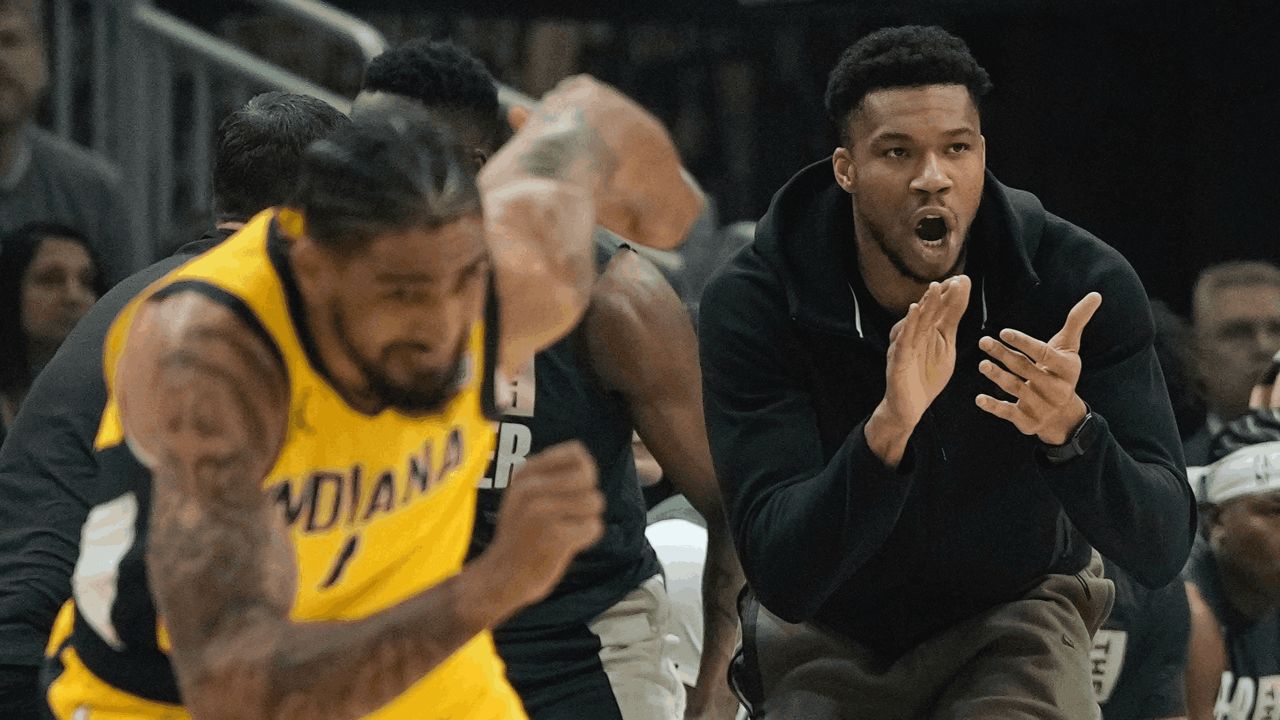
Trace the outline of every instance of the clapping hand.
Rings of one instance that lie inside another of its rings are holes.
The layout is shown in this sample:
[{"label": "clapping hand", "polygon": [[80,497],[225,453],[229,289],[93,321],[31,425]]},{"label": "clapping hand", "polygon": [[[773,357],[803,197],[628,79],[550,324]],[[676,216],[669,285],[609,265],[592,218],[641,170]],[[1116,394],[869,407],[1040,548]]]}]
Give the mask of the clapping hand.
[{"label": "clapping hand", "polygon": [[1003,401],[986,394],[977,395],[976,402],[981,409],[1011,423],[1022,433],[1035,436],[1048,445],[1063,445],[1087,414],[1087,406],[1075,391],[1083,367],[1079,352],[1084,329],[1102,303],[1102,296],[1094,291],[1088,294],[1072,308],[1061,330],[1046,342],[1012,329],[1001,330],[999,341],[988,336],[979,340],[979,347],[994,360],[983,360],[979,366],[981,372],[1015,400]]}]

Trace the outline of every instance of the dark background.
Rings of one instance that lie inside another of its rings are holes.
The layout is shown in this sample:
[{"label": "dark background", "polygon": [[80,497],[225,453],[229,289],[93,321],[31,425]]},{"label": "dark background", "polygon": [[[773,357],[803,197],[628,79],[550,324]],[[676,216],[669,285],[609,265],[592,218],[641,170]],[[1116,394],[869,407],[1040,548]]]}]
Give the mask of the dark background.
[{"label": "dark background", "polygon": [[[821,107],[826,74],[843,48],[862,34],[886,25],[913,23],[941,24],[965,39],[996,84],[982,111],[990,168],[1004,183],[1036,192],[1050,210],[1097,234],[1126,255],[1151,292],[1185,313],[1195,275],[1208,263],[1237,258],[1280,259],[1278,164],[1280,160],[1280,41],[1273,3],[1122,0],[986,1],[974,0],[836,3],[788,0],[741,4],[727,0],[592,2],[585,0],[532,0],[517,6],[495,0],[436,0],[431,3],[384,0],[337,0],[336,4],[372,21],[395,43],[416,35],[451,36],[484,58],[502,81],[535,93],[547,89],[529,75],[534,34],[549,23],[575,28],[577,43],[564,52],[563,70],[594,72],[640,100],[672,127],[688,165],[717,199],[722,222],[760,217],[774,191],[799,167],[830,154],[836,140]],[[230,6],[204,6],[202,22],[217,23]]]}]

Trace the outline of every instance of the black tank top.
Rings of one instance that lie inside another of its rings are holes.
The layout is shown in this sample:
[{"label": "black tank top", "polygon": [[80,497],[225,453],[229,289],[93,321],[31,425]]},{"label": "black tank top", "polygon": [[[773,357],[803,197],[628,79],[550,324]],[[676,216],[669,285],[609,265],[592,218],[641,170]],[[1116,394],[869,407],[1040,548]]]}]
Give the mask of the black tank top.
[{"label": "black tank top", "polygon": [[1218,564],[1207,543],[1198,541],[1192,552],[1186,571],[1187,578],[1194,583],[1222,627],[1228,656],[1228,670],[1223,676],[1214,709],[1214,720],[1274,720],[1280,717],[1280,611],[1274,610],[1258,620],[1251,620],[1243,616],[1231,606],[1222,587]]},{"label": "black tank top", "polygon": [[[603,390],[588,359],[584,326],[580,326],[541,354],[511,384],[511,406],[501,421],[493,460],[480,485],[476,518],[469,557],[477,556],[492,540],[502,493],[525,458],[555,444],[574,439],[582,441],[599,467],[599,486],[606,500],[604,537],[575,558],[563,579],[546,599],[520,612],[495,632],[499,640],[513,631],[535,630],[584,623],[599,614],[661,570],[657,557],[645,538],[646,508],[637,478],[631,444],[633,428],[627,405],[619,395]],[[596,234],[597,267],[602,271],[617,251],[631,252],[614,237],[601,231]]]}]

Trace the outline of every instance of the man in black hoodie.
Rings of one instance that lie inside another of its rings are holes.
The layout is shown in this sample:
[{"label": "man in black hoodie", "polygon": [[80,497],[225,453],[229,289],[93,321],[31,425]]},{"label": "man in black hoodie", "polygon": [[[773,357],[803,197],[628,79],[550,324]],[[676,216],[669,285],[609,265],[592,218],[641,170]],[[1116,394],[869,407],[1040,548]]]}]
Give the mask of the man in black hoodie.
[{"label": "man in black hoodie", "polygon": [[700,329],[707,424],[735,540],[754,598],[743,599],[745,651],[735,677],[741,691],[773,717],[1090,717],[1096,712],[1089,681],[1089,638],[1110,607],[1113,595],[1093,548],[1153,589],[1175,577],[1188,554],[1196,520],[1175,424],[1152,345],[1153,325],[1142,285],[1122,256],[1086,232],[1045,211],[1035,196],[1003,186],[987,173],[977,103],[991,83],[962,41],[937,28],[906,27],[878,31],[849,47],[831,76],[826,102],[842,138],[831,159],[805,168],[777,193],[751,244],[710,283],[703,297]]}]

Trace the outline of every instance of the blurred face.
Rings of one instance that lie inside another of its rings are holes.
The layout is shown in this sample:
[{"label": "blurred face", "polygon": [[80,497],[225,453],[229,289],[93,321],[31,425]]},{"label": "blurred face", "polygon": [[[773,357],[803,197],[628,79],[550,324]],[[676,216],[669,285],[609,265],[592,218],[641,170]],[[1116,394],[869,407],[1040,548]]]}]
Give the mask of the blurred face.
[{"label": "blurred face", "polygon": [[1218,562],[1247,584],[1253,590],[1274,603],[1280,604],[1280,492],[1245,497],[1225,502],[1218,510],[1217,517],[1210,522],[1210,539]]},{"label": "blurred face", "polygon": [[407,414],[419,415],[438,410],[453,396],[465,359],[471,326],[482,316],[488,284],[489,263],[480,217],[465,218],[435,230],[417,228],[380,235],[353,257],[336,259],[331,307],[333,324],[344,350],[361,371],[369,388],[387,405]]},{"label": "blurred face", "polygon": [[94,289],[95,268],[89,255],[81,244],[67,238],[49,237],[41,243],[23,277],[22,300],[22,318],[23,330],[30,344],[35,348],[51,351],[56,349],[97,299]]},{"label": "blurred face", "polygon": [[1267,368],[1272,357],[1280,348],[1280,287],[1258,284],[1225,287],[1218,290],[1197,310],[1195,327],[1202,376],[1210,409],[1228,420],[1246,413],[1251,389]]},{"label": "blurred face", "polygon": [[853,195],[856,231],[866,234],[902,276],[918,284],[943,279],[960,271],[969,229],[984,190],[985,142],[980,133],[979,114],[966,88],[960,85],[933,85],[920,87],[877,90],[866,95],[861,106],[850,116],[849,147],[837,149],[834,160],[838,181]]},{"label": "blurred face", "polygon": [[495,142],[489,135],[490,124],[482,121],[472,112],[466,110],[425,105],[422,101],[393,93],[378,91],[362,90],[353,101],[353,116],[393,113],[406,108],[420,111],[425,109],[435,123],[448,128],[457,142],[460,153],[472,162],[472,169],[477,172],[497,149]]},{"label": "blurred face", "polygon": [[47,82],[47,70],[43,44],[39,29],[31,14],[24,10],[0,11],[0,130],[9,129],[22,125],[33,115]]}]

